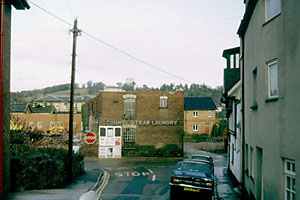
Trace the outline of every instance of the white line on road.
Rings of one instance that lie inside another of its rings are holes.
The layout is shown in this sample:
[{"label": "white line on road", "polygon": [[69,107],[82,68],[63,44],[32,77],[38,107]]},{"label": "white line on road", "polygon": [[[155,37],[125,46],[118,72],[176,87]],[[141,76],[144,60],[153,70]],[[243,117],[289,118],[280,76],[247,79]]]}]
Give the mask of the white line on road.
[{"label": "white line on road", "polygon": [[156,175],[153,175],[152,180],[153,181],[155,181]]}]

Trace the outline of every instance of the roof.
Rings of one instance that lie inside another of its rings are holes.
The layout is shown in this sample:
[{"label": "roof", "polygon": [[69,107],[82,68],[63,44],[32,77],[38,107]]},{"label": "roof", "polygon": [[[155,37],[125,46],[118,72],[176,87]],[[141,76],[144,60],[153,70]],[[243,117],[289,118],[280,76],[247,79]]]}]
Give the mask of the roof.
[{"label": "roof", "polygon": [[227,58],[228,55],[237,54],[239,53],[240,49],[240,47],[236,47],[232,48],[223,50],[223,52],[222,57]]},{"label": "roof", "polygon": [[243,37],[244,36],[250,22],[253,12],[258,1],[259,0],[248,0],[247,7],[246,5],[246,10],[244,14],[243,18],[241,22],[238,30],[237,33],[240,37]]},{"label": "roof", "polygon": [[217,108],[212,98],[210,97],[185,97],[184,100],[184,110],[216,110]]},{"label": "roof", "polygon": [[63,100],[57,97],[53,96],[44,96],[46,97],[39,98],[33,101],[36,102],[59,102],[63,101]]},{"label": "roof", "polygon": [[9,2],[18,10],[22,10],[29,9],[30,7],[27,1],[25,0],[11,0],[7,1]]},{"label": "roof", "polygon": [[28,105],[26,104],[10,104],[10,112],[15,113],[23,113],[25,112]]},{"label": "roof", "polygon": [[29,105],[29,110],[30,108],[31,113],[55,113],[56,111],[55,107],[51,105],[46,106],[42,106],[38,105],[37,106],[31,105]]},{"label": "roof", "polygon": [[[48,96],[47,96],[34,100],[34,102],[68,102],[70,101],[70,97],[65,96],[61,97],[59,97],[50,95]],[[87,96],[87,99],[86,96],[83,98],[80,96],[75,96],[74,99],[74,101],[85,101],[90,99],[89,97],[91,96]]]}]

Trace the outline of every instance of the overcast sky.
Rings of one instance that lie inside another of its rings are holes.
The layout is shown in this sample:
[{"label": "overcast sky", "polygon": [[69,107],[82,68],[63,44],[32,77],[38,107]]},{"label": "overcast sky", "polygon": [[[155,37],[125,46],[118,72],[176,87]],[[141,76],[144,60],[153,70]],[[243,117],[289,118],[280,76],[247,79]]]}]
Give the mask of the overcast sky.
[{"label": "overcast sky", "polygon": [[[83,32],[77,41],[76,74],[75,82],[81,84],[91,80],[95,82],[103,82],[109,85],[114,85],[118,82],[124,83],[127,78],[133,78],[138,86],[145,84],[150,87],[160,87],[163,83],[186,84],[204,84],[214,87],[223,85],[223,71],[226,63],[221,53],[225,49],[239,46],[239,39],[236,33],[244,12],[243,0],[84,0],[29,0],[30,9],[23,11],[13,9],[12,28],[11,85],[11,91],[17,91],[39,89],[55,85],[69,83],[71,72],[72,36],[69,32],[75,19],[78,18],[78,26]],[[136,60],[105,44],[110,45],[142,61]],[[69,25],[42,10],[42,8],[69,23]],[[38,4],[39,8],[31,3]],[[96,38],[91,38],[87,33]]]}]

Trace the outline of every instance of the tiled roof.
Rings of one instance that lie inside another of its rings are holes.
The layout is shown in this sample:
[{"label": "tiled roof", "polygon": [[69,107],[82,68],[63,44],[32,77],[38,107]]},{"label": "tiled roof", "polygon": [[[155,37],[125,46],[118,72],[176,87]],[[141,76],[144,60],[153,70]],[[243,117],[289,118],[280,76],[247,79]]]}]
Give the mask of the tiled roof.
[{"label": "tiled roof", "polygon": [[37,106],[31,105],[29,105],[29,110],[30,108],[31,113],[55,113],[56,111],[55,107],[51,105],[46,106],[42,106],[38,105]]},{"label": "tiled roof", "polygon": [[[53,96],[49,95],[51,96],[47,96],[34,100],[34,102],[68,102],[70,101],[70,97],[68,96],[56,97],[58,96]],[[74,100],[75,102],[84,101],[86,97],[85,95],[84,100],[83,99],[81,96],[74,96]]]},{"label": "tiled roof", "polygon": [[18,113],[16,112],[20,113],[24,113],[26,111],[27,105],[28,104],[10,104],[10,112]]},{"label": "tiled roof", "polygon": [[185,97],[184,100],[184,110],[215,110],[217,109],[215,104],[212,98],[210,97]]},{"label": "tiled roof", "polygon": [[60,98],[55,96],[44,96],[46,97],[39,98],[33,101],[36,102],[59,102],[64,101]]}]

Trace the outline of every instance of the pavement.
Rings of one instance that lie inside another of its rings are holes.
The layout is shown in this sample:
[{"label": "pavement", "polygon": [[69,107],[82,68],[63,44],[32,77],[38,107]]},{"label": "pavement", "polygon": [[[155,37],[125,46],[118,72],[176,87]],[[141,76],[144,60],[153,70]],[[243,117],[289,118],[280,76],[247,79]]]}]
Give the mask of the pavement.
[{"label": "pavement", "polygon": [[31,190],[27,190],[23,192],[6,193],[0,197],[0,199],[11,200],[69,200],[92,200],[99,199],[99,196],[96,191],[100,188],[103,181],[104,173],[102,170],[96,169],[92,169],[90,170],[86,170],[84,174],[77,178],[73,183],[66,186],[62,188],[56,189]]},{"label": "pavement", "polygon": [[[0,199],[11,200],[76,200],[94,200],[99,199],[102,191],[106,185],[109,178],[109,174],[102,170],[96,169],[89,169],[73,183],[62,188],[58,189],[30,190],[22,192],[8,193],[4,195],[0,196]],[[192,148],[187,145],[185,148],[185,157],[195,153],[208,154],[214,156],[214,162],[222,163],[220,167],[216,168],[215,172],[215,176],[218,183],[216,189],[216,194],[215,199],[220,199],[224,200],[231,199],[241,199],[240,192],[237,188],[233,188],[233,182],[228,174],[226,163],[227,155],[218,155]],[[181,160],[181,158],[119,158],[123,161],[130,162],[146,162],[144,161],[153,162],[166,162],[171,161]],[[85,160],[90,162],[95,161],[99,161],[99,158],[86,158]]]}]

